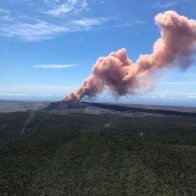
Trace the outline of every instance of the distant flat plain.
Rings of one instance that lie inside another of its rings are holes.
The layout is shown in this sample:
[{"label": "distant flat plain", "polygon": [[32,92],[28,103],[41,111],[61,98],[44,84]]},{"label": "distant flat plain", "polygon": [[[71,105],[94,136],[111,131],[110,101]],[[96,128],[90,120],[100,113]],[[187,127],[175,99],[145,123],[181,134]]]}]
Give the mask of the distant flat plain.
[{"label": "distant flat plain", "polygon": [[[136,104],[114,103],[103,103],[105,104],[99,103],[89,102],[93,104],[88,106],[88,112],[87,110],[83,113],[93,112],[89,110],[93,108],[89,106],[93,106],[94,113],[99,113],[100,109],[100,106],[102,106],[102,112],[104,107],[106,113],[109,112],[105,107],[105,105],[121,107],[127,108],[133,108],[149,110],[153,110],[172,111],[183,112],[190,113],[188,112],[195,113],[196,113],[196,107],[187,107],[179,106],[153,105]],[[23,112],[31,110],[33,111],[40,110],[47,108],[52,102],[42,101],[16,101],[0,100],[0,113],[15,112]],[[95,111],[95,107],[96,109],[98,111]],[[88,102],[84,102],[87,103],[89,103]],[[61,108],[64,109],[66,108]]]},{"label": "distant flat plain", "polygon": [[48,102],[39,102],[23,101],[0,101],[0,113],[15,112],[33,110],[39,110],[44,108],[50,103]]}]

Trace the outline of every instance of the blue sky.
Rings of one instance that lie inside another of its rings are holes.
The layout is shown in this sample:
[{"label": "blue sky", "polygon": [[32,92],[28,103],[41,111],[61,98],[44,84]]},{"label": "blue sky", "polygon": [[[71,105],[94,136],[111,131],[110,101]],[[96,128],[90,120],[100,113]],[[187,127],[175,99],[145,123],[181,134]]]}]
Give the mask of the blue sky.
[{"label": "blue sky", "polygon": [[[42,100],[57,100],[61,99],[68,93],[76,89],[90,73],[92,65],[94,64],[99,56],[107,56],[111,51],[126,47],[129,56],[133,61],[137,59],[140,54],[151,53],[153,44],[160,35],[159,29],[154,23],[154,16],[158,13],[168,10],[175,10],[180,14],[196,20],[196,0],[159,1],[153,0],[139,0],[135,1],[125,0],[118,1],[110,0],[39,0],[35,1],[31,0],[5,0],[0,2],[0,99]],[[156,78],[156,84],[153,92],[130,97],[119,98],[118,102],[157,104],[186,105],[196,105],[196,67],[193,62],[193,66],[184,72],[176,69],[157,73]],[[111,96],[109,92],[105,92],[97,97],[97,101],[115,101]]]}]

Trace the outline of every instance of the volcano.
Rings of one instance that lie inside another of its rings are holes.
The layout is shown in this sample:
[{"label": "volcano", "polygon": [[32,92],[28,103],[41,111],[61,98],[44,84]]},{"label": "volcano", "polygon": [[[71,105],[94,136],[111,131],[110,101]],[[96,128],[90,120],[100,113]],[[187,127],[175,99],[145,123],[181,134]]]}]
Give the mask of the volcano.
[{"label": "volcano", "polygon": [[115,103],[109,103],[89,102],[85,102],[77,100],[67,100],[69,101],[62,100],[64,101],[59,101],[50,103],[44,110],[49,111],[57,113],[77,112],[82,113],[94,113],[98,114],[103,113],[110,113],[122,115],[126,114],[129,115],[164,115],[181,116],[196,117],[196,109],[194,108],[184,107],[166,106],[142,105]]}]

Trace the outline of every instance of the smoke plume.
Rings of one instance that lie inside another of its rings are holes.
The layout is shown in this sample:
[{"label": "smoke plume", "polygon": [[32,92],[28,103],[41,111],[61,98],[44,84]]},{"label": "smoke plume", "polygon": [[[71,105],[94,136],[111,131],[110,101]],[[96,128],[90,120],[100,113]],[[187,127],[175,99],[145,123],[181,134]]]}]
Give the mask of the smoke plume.
[{"label": "smoke plume", "polygon": [[175,11],[168,11],[158,14],[155,18],[155,23],[159,26],[161,35],[159,39],[154,43],[152,54],[148,54],[140,55],[138,59],[134,63],[128,58],[126,49],[124,48],[114,52],[112,52],[106,57],[100,57],[95,64],[92,69],[92,75],[85,79],[82,85],[74,92],[65,97],[64,100],[80,100],[87,95],[89,98],[94,97],[99,93],[103,91],[105,87],[109,88],[115,96],[121,96],[129,94],[134,94],[140,89],[151,89],[151,81],[153,77],[153,73],[157,70],[173,66],[177,66],[183,70],[191,65],[191,59],[192,55],[196,54],[196,20],[191,20],[186,17],[178,15]]}]

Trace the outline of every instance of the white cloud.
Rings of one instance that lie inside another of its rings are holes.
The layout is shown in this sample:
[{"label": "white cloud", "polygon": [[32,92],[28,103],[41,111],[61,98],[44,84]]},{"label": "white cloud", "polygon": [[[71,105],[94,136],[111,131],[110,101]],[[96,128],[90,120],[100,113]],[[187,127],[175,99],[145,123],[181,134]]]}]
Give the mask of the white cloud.
[{"label": "white cloud", "polygon": [[68,12],[72,11],[73,8],[64,4],[59,7],[52,10],[47,11],[46,13],[54,16],[60,16],[61,14],[70,13]]},{"label": "white cloud", "polygon": [[107,22],[107,20],[103,18],[82,18],[84,19],[72,20],[69,21],[63,25],[62,24],[50,23],[46,21],[41,20],[37,20],[32,22],[16,22],[18,21],[11,22],[7,24],[1,25],[0,32],[1,35],[9,37],[16,37],[22,40],[31,42],[34,41],[39,41],[43,40],[50,39],[60,34],[68,32],[72,32],[89,30],[94,26],[102,25],[102,24]]},{"label": "white cloud", "polygon": [[82,11],[87,8],[88,5],[86,0],[69,0],[65,3],[60,2],[62,1],[55,1],[55,3],[53,2],[52,6],[51,4],[51,9],[50,9],[44,12],[47,14],[54,16],[60,16],[70,13],[74,14],[72,13],[78,13]]},{"label": "white cloud", "polygon": [[[117,19],[117,20],[119,23],[115,25],[115,27],[120,28],[128,27],[132,27],[136,25],[142,25],[146,23],[146,21],[138,19],[130,20],[127,22],[127,20],[123,20],[121,19],[120,21],[118,18]],[[121,23],[121,20],[123,21]]]},{"label": "white cloud", "polygon": [[170,2],[164,3],[159,2],[155,3],[154,7],[157,8],[168,8],[176,6],[180,3],[178,2]]},{"label": "white cloud", "polygon": [[186,98],[191,99],[196,99],[196,94],[189,94],[191,95],[187,95]]},{"label": "white cloud", "polygon": [[80,19],[72,21],[72,24],[77,26],[84,27],[88,27],[100,25],[104,23],[104,22],[108,20],[104,18],[82,18],[84,19]]},{"label": "white cloud", "polygon": [[6,9],[0,8],[0,17],[2,21],[9,21],[7,22],[12,21],[12,18],[10,16],[10,11]]},{"label": "white cloud", "polygon": [[146,21],[137,19],[135,20],[135,24],[141,25],[146,23]]},{"label": "white cloud", "polygon": [[0,33],[4,35],[5,36],[13,37],[17,37],[23,40],[30,41],[38,41],[40,40],[52,38],[55,35],[63,32],[70,31],[67,28],[59,25],[51,24],[45,21],[38,21],[34,23],[27,23],[17,22],[13,24],[3,26],[0,31]]},{"label": "white cloud", "polygon": [[8,10],[1,8],[0,9],[0,13],[9,13],[9,10]]},{"label": "white cloud", "polygon": [[51,69],[56,69],[71,68],[75,66],[76,65],[70,64],[45,64],[41,65],[35,65],[32,67],[36,68]]},{"label": "white cloud", "polygon": [[[29,15],[24,11],[20,12],[14,12],[14,10],[7,10],[0,7],[0,35],[7,37],[13,37],[21,40],[30,42],[46,40],[51,39],[61,34],[70,32],[85,31],[90,30],[96,26],[100,26],[111,21],[112,18],[96,17],[84,17],[79,14],[75,14],[87,9],[88,5],[86,0],[66,0],[68,1],[60,0],[42,0],[43,10],[37,9],[32,10],[34,14]],[[32,4],[30,9],[34,8],[35,4]],[[59,16],[58,20],[57,20],[56,16]]]}]

